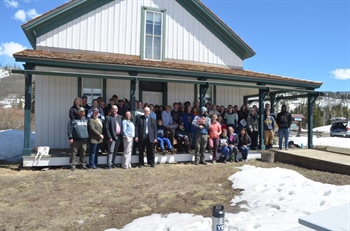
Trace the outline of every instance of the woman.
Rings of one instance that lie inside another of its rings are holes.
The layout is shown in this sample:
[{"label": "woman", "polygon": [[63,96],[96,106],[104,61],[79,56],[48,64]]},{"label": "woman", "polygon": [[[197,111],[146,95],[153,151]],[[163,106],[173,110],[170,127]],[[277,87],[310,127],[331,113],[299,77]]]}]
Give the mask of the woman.
[{"label": "woman", "polygon": [[230,155],[230,151],[228,143],[227,130],[223,128],[222,133],[220,136],[220,142],[218,152],[221,153],[220,160],[220,162],[226,163],[226,162],[228,159],[231,163],[232,161],[232,159]]},{"label": "woman", "polygon": [[79,113],[78,113],[80,106],[81,108],[82,101],[80,97],[78,97],[74,99],[73,106],[70,108],[69,113],[69,118],[72,119],[79,119]]},{"label": "woman", "polygon": [[256,150],[258,147],[258,139],[259,121],[259,117],[257,114],[255,109],[253,107],[251,110],[250,108],[250,113],[247,119],[247,124],[248,134],[251,138],[252,143],[251,148],[251,150]]},{"label": "woman", "polygon": [[232,155],[234,155],[234,161],[237,162],[242,158],[238,158],[238,149],[237,147],[239,142],[238,141],[238,137],[235,131],[234,127],[230,127],[232,126],[228,127],[228,136],[227,134],[228,140],[228,146],[230,150],[229,154],[232,161]]},{"label": "woman", "polygon": [[242,157],[243,161],[247,162],[248,153],[250,148],[251,142],[251,140],[246,130],[246,128],[242,128],[239,135],[238,136],[238,148],[241,152],[242,153]]},{"label": "woman", "polygon": [[221,127],[221,126],[217,120],[217,115],[215,114],[213,114],[211,119],[211,123],[208,134],[209,136],[208,142],[209,144],[209,149],[212,149],[213,151],[213,155],[212,160],[215,165],[216,162],[216,158],[219,144],[220,140],[220,136],[222,132]]},{"label": "woman", "polygon": [[90,164],[90,168],[95,169],[97,168],[98,160],[98,152],[100,148],[100,145],[103,141],[104,136],[102,134],[103,129],[103,125],[101,119],[97,116],[99,116],[99,111],[98,107],[93,109],[93,114],[92,118],[89,119],[88,129],[89,133],[90,153],[89,160]]},{"label": "woman", "polygon": [[238,122],[238,128],[237,133],[241,133],[240,132],[241,129],[246,127],[247,123],[247,120],[249,113],[245,104],[243,104],[238,112],[238,117],[239,115]]},{"label": "woman", "polygon": [[182,122],[184,125],[184,129],[186,130],[188,138],[189,136],[190,138],[190,144],[191,149],[194,149],[194,127],[192,126],[192,122],[195,116],[192,112],[192,108],[189,106],[187,106],[185,111],[182,117]]},{"label": "woman", "polygon": [[135,136],[135,127],[132,121],[132,118],[130,110],[125,113],[125,117],[122,123],[123,130],[122,135],[123,133],[123,142],[124,150],[122,160],[122,168],[126,169],[130,169],[131,167],[131,159],[133,144],[133,140]]}]

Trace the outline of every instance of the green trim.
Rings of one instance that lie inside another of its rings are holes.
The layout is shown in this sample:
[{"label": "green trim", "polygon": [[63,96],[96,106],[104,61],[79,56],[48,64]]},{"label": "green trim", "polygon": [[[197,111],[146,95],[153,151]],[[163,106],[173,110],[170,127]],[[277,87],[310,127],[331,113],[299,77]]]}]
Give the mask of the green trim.
[{"label": "green trim", "polygon": [[56,9],[34,20],[23,25],[22,28],[33,48],[36,49],[36,39],[40,36],[47,33],[88,13],[104,5],[113,1],[114,0],[82,0],[78,1],[72,1],[59,7]]},{"label": "green trim", "polygon": [[142,101],[140,102],[144,103],[142,98],[142,94],[143,90],[142,92],[141,82],[143,82],[139,80],[137,86],[138,84],[138,90],[139,94],[138,101]]},{"label": "green trim", "polygon": [[77,79],[78,83],[78,96],[81,97],[82,95],[82,77],[78,77]]},{"label": "green trim", "polygon": [[[296,91],[313,92],[314,88],[319,88],[323,83],[305,83],[301,84],[297,82],[288,82],[281,80],[271,80],[252,77],[235,75],[224,74],[194,71],[183,70],[177,69],[171,69],[151,67],[141,66],[123,65],[113,64],[115,65],[100,63],[95,63],[71,62],[55,60],[48,60],[32,59],[24,57],[15,57],[17,62],[23,62],[34,63],[38,66],[58,67],[73,68],[78,68],[86,70],[120,71],[122,72],[135,71],[139,73],[160,75],[179,76],[191,78],[204,78],[216,80],[233,81],[254,84],[254,86],[246,86],[238,84],[235,86],[240,86],[250,88],[267,88],[286,91]],[[271,86],[269,87],[261,85],[256,85],[257,82],[266,84],[275,85],[280,85],[276,87]],[[298,89],[287,89],[284,87],[295,87]],[[222,83],[222,85],[229,84],[227,83]]]},{"label": "green trim", "polygon": [[164,82],[163,85],[163,100],[162,98],[163,103],[162,101],[163,106],[168,105],[168,82]]},{"label": "green trim", "polygon": [[213,85],[212,101],[213,102],[216,104],[217,104],[216,99],[217,99],[217,95],[215,94],[217,94],[217,90],[216,85]]},{"label": "green trim", "polygon": [[193,90],[194,94],[194,99],[193,104],[194,102],[195,101],[199,100],[198,97],[199,99],[198,94],[198,84],[194,84],[193,86],[194,88],[194,92]]},{"label": "green trim", "polygon": [[161,50],[162,48],[161,55],[161,60],[155,60],[158,61],[164,61],[165,59],[166,31],[166,9],[161,9],[150,7],[142,6],[141,9],[141,20],[140,47],[140,55],[141,59],[145,59],[144,53],[145,49],[145,28],[146,16],[145,12],[147,11],[151,11],[158,12],[162,13],[163,18],[162,25],[162,32],[161,41],[162,45]]},{"label": "green trim", "polygon": [[[31,150],[32,150],[30,146],[31,128],[31,119],[32,111],[31,113],[32,104],[31,106],[32,100],[32,93],[33,95],[32,88],[32,74],[26,72],[25,77],[25,97],[24,118],[24,142],[23,147],[22,156],[30,156],[32,152]],[[26,70],[31,70],[35,68],[35,66],[28,64],[25,65]]]},{"label": "green trim", "polygon": [[[102,81],[102,96],[104,100],[105,98],[105,102],[107,98],[106,97],[106,90],[107,92],[106,88],[107,90],[106,84],[107,86],[107,81],[105,77]],[[106,104],[108,103],[107,101]]]},{"label": "green trim", "polygon": [[255,52],[242,40],[222,21],[211,11],[198,0],[176,0],[179,4],[189,12],[210,31],[228,47],[232,51],[243,60],[251,57],[255,55]]}]

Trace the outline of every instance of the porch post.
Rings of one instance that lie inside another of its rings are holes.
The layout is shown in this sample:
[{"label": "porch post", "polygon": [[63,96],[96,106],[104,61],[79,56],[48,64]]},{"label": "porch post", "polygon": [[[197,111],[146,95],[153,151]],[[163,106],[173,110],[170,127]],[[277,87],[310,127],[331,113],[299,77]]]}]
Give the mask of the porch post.
[{"label": "porch post", "polygon": [[200,84],[200,99],[199,97],[200,107],[206,106],[205,105],[205,97],[207,90],[209,86],[209,84],[207,83],[205,84]]},{"label": "porch post", "polygon": [[[130,80],[130,110],[133,118],[135,118],[135,101],[136,87],[137,83],[136,82],[136,78],[134,78]],[[129,74],[130,76],[135,77],[138,75],[138,74],[139,73],[130,71]]]},{"label": "porch post", "polygon": [[274,113],[274,109],[276,101],[276,94],[272,93],[268,94],[270,95],[270,110],[271,114]]},{"label": "porch post", "polygon": [[[31,154],[30,139],[31,141],[31,114],[32,94],[32,74],[25,73],[25,96],[24,117],[24,145],[23,149],[22,156],[30,156]],[[32,70],[36,67],[30,64],[25,64],[24,66],[25,70]]]},{"label": "porch post", "polygon": [[316,100],[318,96],[314,94],[310,93],[308,93],[308,148],[311,149],[314,147],[313,142],[313,105]]},{"label": "porch post", "polygon": [[267,89],[261,89],[260,87],[259,92],[259,142],[259,149],[261,150],[265,150],[264,139],[264,128],[263,123],[265,114],[264,113],[264,101],[269,92],[269,90]]}]

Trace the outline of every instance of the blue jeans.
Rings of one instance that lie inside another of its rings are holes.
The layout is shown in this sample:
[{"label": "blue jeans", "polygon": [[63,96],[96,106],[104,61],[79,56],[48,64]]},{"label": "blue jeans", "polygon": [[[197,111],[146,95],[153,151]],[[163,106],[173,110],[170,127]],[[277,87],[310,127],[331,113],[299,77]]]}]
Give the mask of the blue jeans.
[{"label": "blue jeans", "polygon": [[283,146],[287,149],[288,148],[289,132],[289,128],[279,128],[278,132],[279,138],[279,149],[282,149],[282,145],[283,137],[285,138],[285,146]]},{"label": "blue jeans", "polygon": [[90,143],[90,147],[89,162],[90,167],[96,167],[98,163],[98,152],[100,148],[100,144],[96,144]]},{"label": "blue jeans", "polygon": [[244,146],[240,147],[241,155],[242,153],[242,158],[243,160],[247,160],[248,154],[248,153],[250,149],[249,147],[242,147]]},{"label": "blue jeans", "polygon": [[162,151],[166,149],[165,148],[164,143],[167,145],[169,150],[173,149],[173,148],[169,139],[167,138],[163,138],[157,137],[157,140],[160,146]]},{"label": "blue jeans", "polygon": [[221,153],[222,156],[224,156],[224,160],[229,160],[230,154],[229,156],[230,151],[229,147],[225,146],[221,147],[219,147],[218,152]]}]

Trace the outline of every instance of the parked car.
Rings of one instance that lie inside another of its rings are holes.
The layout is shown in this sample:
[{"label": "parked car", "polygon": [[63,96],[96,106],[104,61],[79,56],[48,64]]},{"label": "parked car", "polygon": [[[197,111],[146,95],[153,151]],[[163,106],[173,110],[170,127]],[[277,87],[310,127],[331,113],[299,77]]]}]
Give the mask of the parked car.
[{"label": "parked car", "polygon": [[350,121],[349,121],[344,117],[333,117],[335,118],[331,118],[331,122],[330,135],[331,137],[335,136],[350,137]]}]

